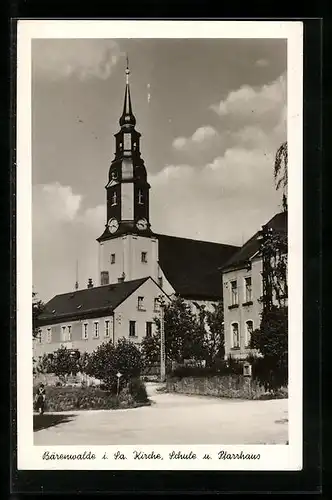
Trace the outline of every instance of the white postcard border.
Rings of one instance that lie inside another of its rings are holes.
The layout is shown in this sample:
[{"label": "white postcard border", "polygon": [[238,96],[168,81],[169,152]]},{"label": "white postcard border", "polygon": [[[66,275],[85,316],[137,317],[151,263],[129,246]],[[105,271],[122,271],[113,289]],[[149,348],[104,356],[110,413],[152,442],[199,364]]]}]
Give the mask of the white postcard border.
[{"label": "white postcard border", "polygon": [[[303,46],[303,27],[302,22],[250,21],[96,21],[19,20],[17,28],[17,261],[17,421],[18,469],[87,470],[302,470],[302,261],[302,223],[303,211],[302,194]],[[288,179],[289,303],[289,445],[199,445],[109,446],[33,446],[32,349],[32,322],[31,311],[32,263],[31,148],[31,38],[282,38],[287,39],[288,144],[289,166]],[[43,453],[70,454],[81,454],[85,451],[95,455],[96,459],[43,459]],[[163,460],[156,459],[138,460],[133,458],[133,450],[163,455]],[[197,455],[196,459],[170,460],[168,456],[172,451],[191,452]],[[259,459],[227,458],[217,458],[220,451],[230,454],[259,455]],[[113,459],[113,454],[119,450],[128,457],[125,461]],[[212,459],[203,459],[204,454],[209,454]],[[102,458],[106,452],[108,460]]]}]

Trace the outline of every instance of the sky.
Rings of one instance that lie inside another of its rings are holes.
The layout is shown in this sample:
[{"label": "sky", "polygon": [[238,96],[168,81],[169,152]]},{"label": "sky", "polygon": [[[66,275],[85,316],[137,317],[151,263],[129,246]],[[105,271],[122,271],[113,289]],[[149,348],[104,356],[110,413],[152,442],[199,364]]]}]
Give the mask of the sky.
[{"label": "sky", "polygon": [[47,301],[55,295],[74,290],[77,260],[80,288],[85,288],[89,277],[98,284],[97,254],[98,246],[96,240],[103,232],[106,221],[106,185],[109,167],[115,152],[114,134],[119,130],[119,119],[122,112],[125,84],[126,53],[129,57],[132,105],[137,122],[136,129],[142,134],[141,151],[147,170],[150,185],[150,223],[155,232],[184,237],[241,245],[275,214],[281,210],[281,193],[276,191],[273,175],[274,156],[279,146],[286,138],[286,41],[273,39],[33,39],[32,44],[32,199],[33,287],[41,299]]}]

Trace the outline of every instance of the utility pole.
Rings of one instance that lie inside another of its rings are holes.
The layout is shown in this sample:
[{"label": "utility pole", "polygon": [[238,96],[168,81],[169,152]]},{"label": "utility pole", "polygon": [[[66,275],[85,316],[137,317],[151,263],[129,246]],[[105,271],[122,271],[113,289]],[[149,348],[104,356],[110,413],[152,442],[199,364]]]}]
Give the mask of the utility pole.
[{"label": "utility pole", "polygon": [[160,331],[161,335],[160,350],[160,380],[161,382],[165,382],[166,378],[166,366],[165,345],[165,339],[164,318],[164,304],[160,302]]}]

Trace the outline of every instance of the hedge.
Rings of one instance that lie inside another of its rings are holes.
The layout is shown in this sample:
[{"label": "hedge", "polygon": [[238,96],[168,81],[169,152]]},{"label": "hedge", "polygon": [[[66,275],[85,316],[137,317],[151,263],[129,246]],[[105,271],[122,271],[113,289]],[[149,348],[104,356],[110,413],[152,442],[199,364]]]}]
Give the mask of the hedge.
[{"label": "hedge", "polygon": [[[108,391],[97,387],[67,387],[45,386],[46,398],[45,412],[54,412],[80,410],[106,410],[111,409],[135,407],[149,404],[149,402],[144,383],[138,379],[133,381],[125,388],[120,392],[119,396]],[[34,396],[37,389],[38,388],[34,388]]]}]

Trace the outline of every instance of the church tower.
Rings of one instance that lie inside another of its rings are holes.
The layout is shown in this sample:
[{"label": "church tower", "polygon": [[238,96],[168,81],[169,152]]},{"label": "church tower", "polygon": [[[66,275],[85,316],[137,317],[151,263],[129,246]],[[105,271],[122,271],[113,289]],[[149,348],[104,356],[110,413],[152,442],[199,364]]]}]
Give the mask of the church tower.
[{"label": "church tower", "polygon": [[[115,155],[109,169],[106,191],[106,222],[104,231],[98,239],[99,245],[99,269],[100,285],[149,276],[156,277],[157,267],[157,250],[158,242],[151,230],[149,216],[149,192],[150,186],[147,180],[147,174],[143,159],[141,158],[140,145],[141,134],[135,129],[136,121],[132,108],[129,80],[130,71],[127,58],[125,94],[122,114],[119,121],[120,129],[115,135]],[[151,245],[153,241],[156,248],[152,251]],[[141,261],[137,262],[139,252]],[[152,259],[149,266],[148,258]]]}]

